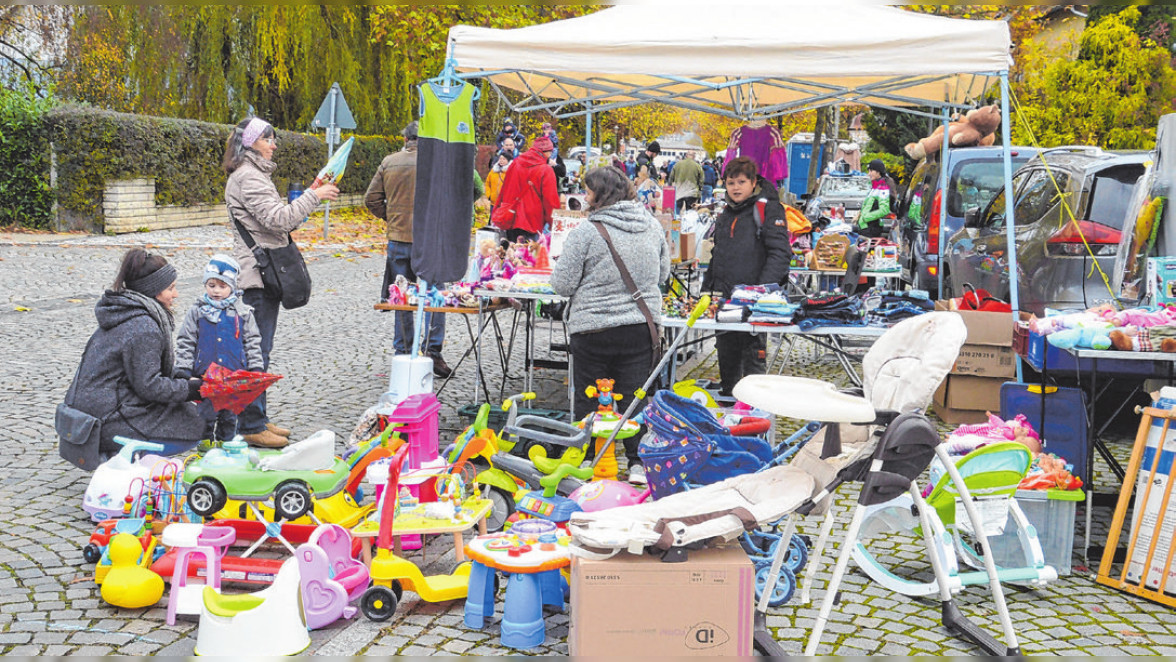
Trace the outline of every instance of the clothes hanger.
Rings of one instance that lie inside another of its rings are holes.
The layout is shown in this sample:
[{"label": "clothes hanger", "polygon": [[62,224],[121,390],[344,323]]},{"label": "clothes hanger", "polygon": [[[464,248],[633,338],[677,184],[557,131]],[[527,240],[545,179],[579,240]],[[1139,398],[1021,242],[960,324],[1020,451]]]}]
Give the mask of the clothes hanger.
[{"label": "clothes hanger", "polygon": [[[452,102],[460,95],[468,83],[456,77],[456,60],[449,58],[445,61],[443,69],[439,76],[426,81],[432,88],[437,97],[447,103]],[[477,101],[480,97],[480,90],[474,87],[472,101]],[[423,100],[420,111],[423,115]]]}]

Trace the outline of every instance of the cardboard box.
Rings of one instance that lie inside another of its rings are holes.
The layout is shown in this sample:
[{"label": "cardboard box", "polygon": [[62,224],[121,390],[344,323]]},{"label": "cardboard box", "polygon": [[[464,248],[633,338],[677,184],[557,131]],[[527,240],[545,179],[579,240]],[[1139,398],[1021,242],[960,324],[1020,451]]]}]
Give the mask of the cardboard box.
[{"label": "cardboard box", "polygon": [[986,411],[1000,414],[1000,388],[1008,379],[950,374],[934,393],[935,412],[944,422],[955,425],[969,423],[982,423],[987,421]]},{"label": "cardboard box", "polygon": [[1152,305],[1162,305],[1176,302],[1176,258],[1170,257],[1153,257],[1147,259],[1147,292]]},{"label": "cardboard box", "polygon": [[[1011,313],[1004,313],[969,311],[954,311],[961,316],[969,333],[950,374],[1004,378],[1013,377],[1016,373],[1016,355],[1013,349],[1013,319]],[[950,310],[949,301],[937,301],[935,310]]]},{"label": "cardboard box", "polygon": [[689,261],[694,259],[697,251],[697,242],[695,233],[680,233],[680,251],[679,256],[682,261]]},{"label": "cardboard box", "polygon": [[746,554],[737,546],[692,551],[685,563],[665,563],[655,556],[639,556],[623,553],[602,562],[573,558],[571,589],[571,620],[568,641],[570,655],[629,656],[748,656],[753,654],[754,569]]}]

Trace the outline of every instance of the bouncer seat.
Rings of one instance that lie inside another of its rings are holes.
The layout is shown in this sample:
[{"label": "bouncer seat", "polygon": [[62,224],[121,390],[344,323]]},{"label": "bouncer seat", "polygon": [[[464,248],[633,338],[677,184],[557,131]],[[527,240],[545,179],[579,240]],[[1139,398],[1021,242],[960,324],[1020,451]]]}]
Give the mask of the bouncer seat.
[{"label": "bouncer seat", "polygon": [[[1043,552],[1035,530],[1013,497],[1032,462],[1032,453],[1025,445],[1015,442],[999,442],[977,448],[958,460],[955,465],[969,491],[981,505],[982,526],[987,535],[998,535],[1009,524],[1015,526],[1024,561],[1023,567],[997,569],[1002,582],[1040,587],[1057,579],[1056,570],[1045,564]],[[954,593],[967,586],[988,583],[987,572],[960,572],[957,557],[973,568],[984,568],[984,557],[970,541],[975,541],[975,532],[968,518],[957,520],[959,491],[942,466],[932,464],[933,489],[926,497],[933,550],[944,570],[948,590]],[[867,507],[863,523],[863,539],[900,532],[924,536],[911,495],[904,494],[889,502]],[[902,594],[917,597],[940,593],[938,578],[924,582],[897,576],[886,569],[862,542],[853,548],[854,562],[879,584]]]},{"label": "bouncer seat", "polygon": [[204,656],[229,656],[237,658],[260,656],[295,655],[305,650],[311,642],[300,598],[300,576],[298,559],[292,558],[284,562],[271,586],[254,594],[226,595],[211,587],[205,587],[195,653]]}]

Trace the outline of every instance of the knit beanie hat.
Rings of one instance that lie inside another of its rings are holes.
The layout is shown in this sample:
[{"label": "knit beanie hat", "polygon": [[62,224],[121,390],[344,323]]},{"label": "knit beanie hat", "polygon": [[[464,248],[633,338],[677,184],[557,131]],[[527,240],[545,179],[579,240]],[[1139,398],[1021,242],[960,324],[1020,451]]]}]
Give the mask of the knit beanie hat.
[{"label": "knit beanie hat", "polygon": [[553,151],[554,147],[551,140],[546,136],[541,136],[532,143],[532,149],[543,152]]},{"label": "knit beanie hat", "polygon": [[887,175],[887,170],[885,164],[879,159],[873,159],[868,165],[868,169],[876,172],[883,176]]},{"label": "knit beanie hat", "polygon": [[660,145],[658,141],[653,141],[648,144],[646,150],[654,154],[661,154],[661,149]]},{"label": "knit beanie hat", "polygon": [[207,283],[209,279],[217,279],[227,284],[232,290],[236,291],[240,268],[239,264],[233,257],[223,254],[217,254],[212,256],[204,271],[203,282]]}]

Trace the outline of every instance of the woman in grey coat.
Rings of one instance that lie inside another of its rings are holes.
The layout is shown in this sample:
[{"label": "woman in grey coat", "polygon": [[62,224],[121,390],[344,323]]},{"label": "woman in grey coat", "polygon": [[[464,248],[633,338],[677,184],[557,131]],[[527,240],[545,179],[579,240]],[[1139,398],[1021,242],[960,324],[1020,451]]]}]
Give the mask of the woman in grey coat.
[{"label": "woman in grey coat", "polygon": [[100,454],[104,460],[122,448],[112,441],[115,435],[165,444],[166,455],[182,453],[194,447],[203,436],[205,424],[193,401],[199,400],[200,378],[184,379],[174,377],[173,318],[171,308],[177,296],[175,268],[162,257],[134,247],[126,253],[112,287],[103,294],[95,309],[99,327],[90,340],[71,388],[72,406],[101,420]]},{"label": "woman in grey coat", "polygon": [[[659,223],[638,200],[632,185],[621,172],[612,166],[593,169],[585,175],[586,199],[590,212],[589,218],[570,233],[553,270],[551,282],[556,292],[571,299],[565,323],[569,332],[575,385],[578,394],[574,406],[576,418],[581,418],[594,411],[595,401],[583,391],[601,378],[615,379],[614,392],[630,398],[644,383],[654,365],[654,343],[645,317],[622,278],[606,242],[592,223],[599,222],[605,227],[620,257],[652,315],[655,324],[660,324],[662,294],[659,287],[670,276],[670,258],[664,231]],[[637,453],[640,434],[625,440],[625,453],[629,463],[629,479],[634,482],[645,482],[644,470]]]},{"label": "woman in grey coat", "polygon": [[[226,144],[223,167],[228,176],[225,193],[234,245],[233,254],[241,266],[239,285],[244,303],[253,308],[260,333],[264,369],[268,370],[280,306],[280,298],[264,290],[255,259],[231,219],[241,223],[257,245],[266,248],[279,248],[289,244],[289,234],[299,227],[322,201],[337,199],[339,191],[335,185],[328,183],[307,191],[296,200],[288,204],[278,192],[271,178],[277,164],[272,159],[277,143],[273,127],[257,117],[241,121],[230,136]],[[266,397],[264,393],[245,409],[239,418],[238,431],[248,443],[267,447],[280,447],[291,432],[270,423],[265,412]]]}]

